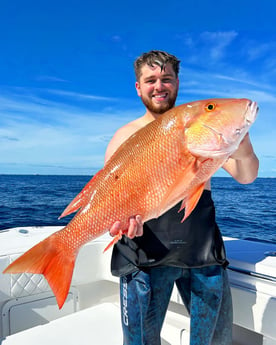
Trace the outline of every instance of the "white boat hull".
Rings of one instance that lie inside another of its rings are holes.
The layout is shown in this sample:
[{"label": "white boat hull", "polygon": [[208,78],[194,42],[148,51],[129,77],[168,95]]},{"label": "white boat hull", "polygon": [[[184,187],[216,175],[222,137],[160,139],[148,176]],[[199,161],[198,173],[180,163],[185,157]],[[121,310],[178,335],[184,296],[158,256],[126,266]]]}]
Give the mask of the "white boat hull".
[{"label": "white boat hull", "polygon": [[[63,308],[59,310],[54,297],[46,281],[42,276],[30,274],[6,275],[0,273],[0,308],[1,313],[0,328],[0,344],[5,345],[25,344],[32,345],[56,345],[64,342],[67,345],[78,345],[90,343],[97,345],[122,345],[122,339],[120,320],[118,279],[112,276],[110,272],[110,260],[111,250],[103,254],[103,249],[110,240],[110,236],[106,235],[85,245],[81,250],[78,256],[69,295]],[[229,275],[233,297],[234,315],[234,323],[233,327],[235,344],[254,345],[276,345],[276,257],[272,255],[276,250],[276,245],[272,244],[238,240],[231,238],[224,238],[230,264]],[[13,260],[36,243],[61,228],[59,227],[31,227],[27,228],[15,228],[0,232],[0,272]],[[162,340],[164,345],[175,344],[189,344],[189,317],[175,288],[172,296],[162,333]]]}]

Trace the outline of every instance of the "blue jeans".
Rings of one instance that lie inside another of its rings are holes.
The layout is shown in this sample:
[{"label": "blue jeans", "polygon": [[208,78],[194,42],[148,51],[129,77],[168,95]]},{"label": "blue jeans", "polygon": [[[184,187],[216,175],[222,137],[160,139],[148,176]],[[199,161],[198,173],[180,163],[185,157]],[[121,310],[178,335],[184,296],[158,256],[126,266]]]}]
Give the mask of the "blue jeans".
[{"label": "blue jeans", "polygon": [[121,312],[124,341],[124,345],[161,345],[160,333],[174,284],[175,283],[191,318],[190,331],[190,345],[228,345],[232,344],[232,303],[227,274],[224,268],[220,266],[207,266],[209,267],[187,269],[172,267],[158,267],[136,272],[120,278]]}]

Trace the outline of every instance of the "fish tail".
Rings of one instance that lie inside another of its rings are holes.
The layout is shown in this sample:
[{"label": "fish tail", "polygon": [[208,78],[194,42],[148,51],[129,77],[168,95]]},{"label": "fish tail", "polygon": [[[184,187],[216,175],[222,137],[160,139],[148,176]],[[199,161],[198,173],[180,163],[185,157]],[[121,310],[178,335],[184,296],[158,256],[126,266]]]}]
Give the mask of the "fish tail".
[{"label": "fish tail", "polygon": [[57,234],[52,235],[36,245],[13,262],[5,269],[3,273],[21,273],[25,272],[37,274],[43,274],[47,280],[52,290],[56,297],[57,303],[60,309],[62,308],[68,294],[72,278],[76,257],[76,253],[68,253],[68,250],[65,251],[61,243],[58,238]]}]

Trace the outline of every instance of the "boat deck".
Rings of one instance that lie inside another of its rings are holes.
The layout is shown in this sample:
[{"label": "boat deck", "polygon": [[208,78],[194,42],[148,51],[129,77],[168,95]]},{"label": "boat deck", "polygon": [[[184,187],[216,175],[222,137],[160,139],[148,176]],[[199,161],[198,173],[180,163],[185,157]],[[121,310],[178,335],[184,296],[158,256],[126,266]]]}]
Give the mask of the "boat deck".
[{"label": "boat deck", "polygon": [[[15,334],[3,340],[2,345],[16,345],[20,344],[37,345],[61,344],[72,345],[85,345],[90,342],[96,345],[105,345],[109,344],[116,345],[123,345],[123,340],[120,321],[120,316],[119,303],[109,303],[100,304],[58,319],[43,325],[32,328]],[[162,345],[189,344],[189,331],[188,326],[189,322],[188,318],[170,310],[169,310],[166,317],[166,321],[161,334],[162,340]],[[186,324],[188,328],[182,328]]]},{"label": "boat deck", "polygon": [[[118,302],[106,302],[69,315],[50,322],[44,325],[39,326],[20,332],[8,337],[2,341],[1,345],[16,345],[20,344],[37,345],[61,344],[72,345],[86,345],[90,343],[97,345],[123,345],[123,340],[120,322],[120,311]],[[161,345],[189,345],[189,318],[179,312],[180,307],[172,302],[167,313],[166,318],[161,335]],[[237,333],[233,345],[241,345],[245,344],[256,345],[263,345],[263,339],[261,335],[233,329]],[[182,311],[183,313],[183,306],[181,306]]]}]

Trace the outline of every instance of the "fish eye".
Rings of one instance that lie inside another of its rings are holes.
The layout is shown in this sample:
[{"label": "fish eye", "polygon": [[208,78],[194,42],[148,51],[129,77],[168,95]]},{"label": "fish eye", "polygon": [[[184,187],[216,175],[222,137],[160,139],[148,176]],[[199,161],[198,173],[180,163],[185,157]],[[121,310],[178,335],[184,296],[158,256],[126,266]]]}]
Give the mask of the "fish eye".
[{"label": "fish eye", "polygon": [[205,106],[205,110],[211,112],[209,111],[213,111],[216,107],[216,104],[214,103],[209,103]]}]

